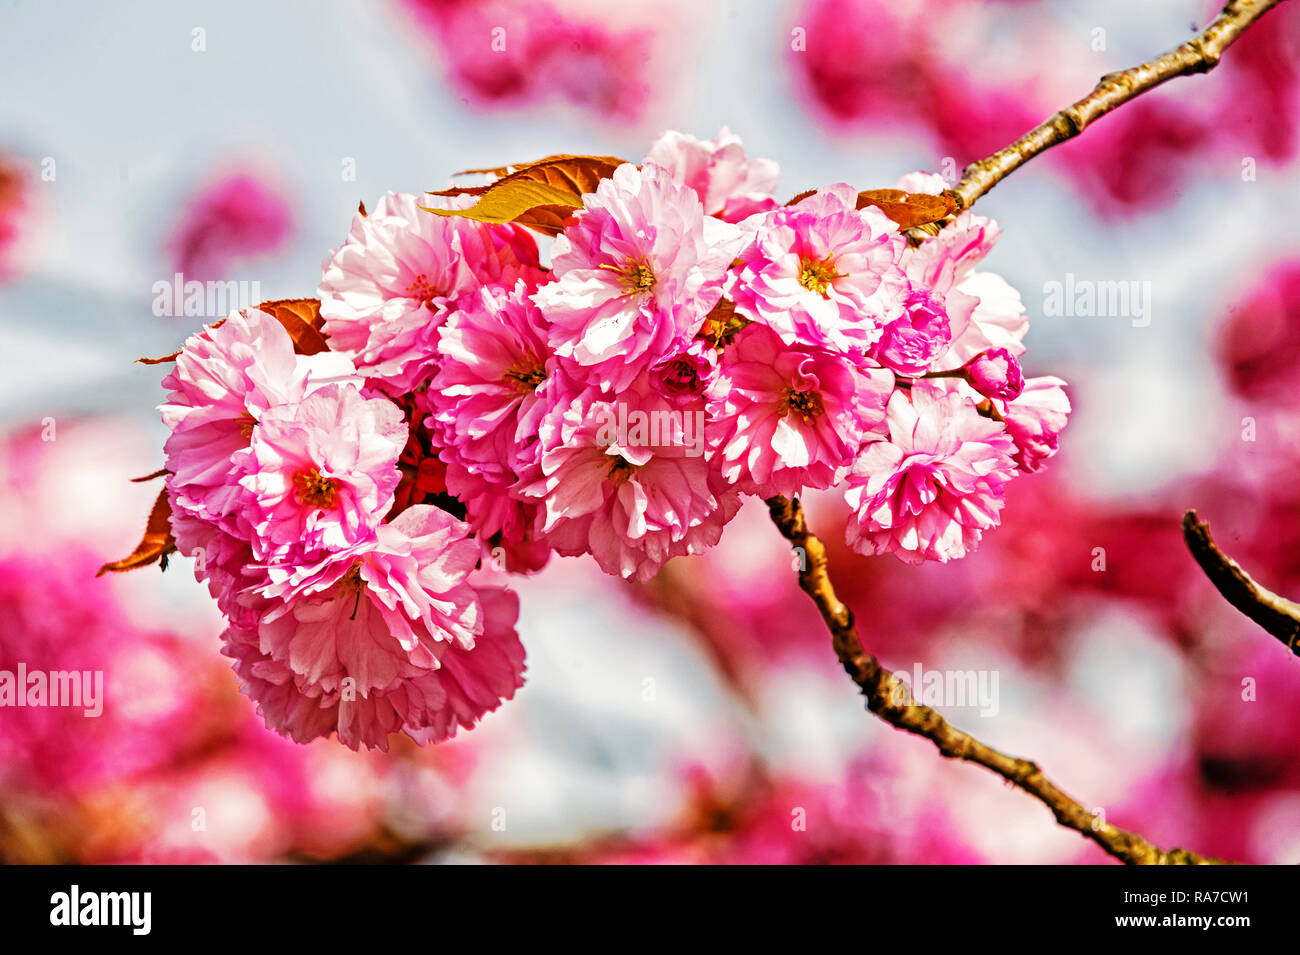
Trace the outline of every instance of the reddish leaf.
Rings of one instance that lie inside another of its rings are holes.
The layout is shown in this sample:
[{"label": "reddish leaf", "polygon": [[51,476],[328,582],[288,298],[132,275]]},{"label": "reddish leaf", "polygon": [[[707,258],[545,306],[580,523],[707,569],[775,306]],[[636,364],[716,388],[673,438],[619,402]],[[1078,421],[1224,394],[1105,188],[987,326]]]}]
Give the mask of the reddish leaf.
[{"label": "reddish leaf", "polygon": [[176,551],[175,541],[171,532],[169,503],[165,489],[159,493],[150,513],[143,537],[131,555],[121,560],[106,563],[98,570],[96,577],[108,572],[126,572],[158,561],[162,569],[166,569],[168,555]]},{"label": "reddish leaf", "polygon": [[484,186],[456,187],[431,193],[440,196],[473,196],[478,200],[474,206],[461,210],[427,208],[433,213],[445,216],[461,216],[488,223],[516,223],[546,235],[555,235],[562,231],[573,211],[582,207],[582,196],[595,191],[600,182],[626,161],[616,157],[556,155],[535,162],[489,169],[467,170],[464,174],[480,173],[498,176],[497,180]]},{"label": "reddish leaf", "polygon": [[818,190],[814,189],[810,189],[799,193],[792,198],[785,204],[787,207],[795,205],[807,198],[813,195],[815,195]]},{"label": "reddish leaf", "polygon": [[956,204],[952,197],[946,193],[939,195],[919,193],[909,193],[896,189],[882,189],[859,192],[857,209],[873,206],[880,209],[884,214],[897,223],[901,231],[943,219],[956,209]]},{"label": "reddish leaf", "polygon": [[320,313],[320,300],[313,298],[302,298],[266,301],[256,307],[276,318],[289,334],[294,344],[294,349],[298,354],[311,355],[329,350],[323,334],[324,321]]},{"label": "reddish leaf", "polygon": [[173,361],[179,356],[180,352],[179,350],[168,355],[157,358],[151,358],[143,357],[136,360],[136,363],[151,365],[160,364]]}]

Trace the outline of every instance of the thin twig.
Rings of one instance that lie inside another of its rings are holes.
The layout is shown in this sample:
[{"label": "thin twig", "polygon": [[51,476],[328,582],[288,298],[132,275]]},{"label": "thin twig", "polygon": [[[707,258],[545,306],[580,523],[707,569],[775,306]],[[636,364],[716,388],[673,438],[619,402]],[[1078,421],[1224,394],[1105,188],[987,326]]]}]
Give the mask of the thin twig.
[{"label": "thin twig", "polygon": [[[957,202],[957,211],[968,208],[1008,175],[1037,155],[1078,135],[1092,122],[1123,104],[1175,77],[1208,72],[1217,65],[1223,53],[1253,22],[1285,0],[1230,0],[1210,25],[1192,39],[1146,63],[1103,76],[1092,92],[1072,105],[1061,110],[1007,147],[966,167],[961,181],[949,192]],[[921,242],[938,230],[933,225],[908,231],[913,242]]]},{"label": "thin twig", "polygon": [[1219,548],[1211,536],[1208,523],[1200,521],[1195,510],[1188,510],[1183,517],[1183,535],[1190,552],[1219,593],[1233,606],[1287,646],[1295,655],[1300,655],[1300,605],[1274,593],[1259,584]]},{"label": "thin twig", "polygon": [[832,643],[841,664],[866,698],[868,709],[889,724],[932,741],[944,757],[974,762],[991,770],[1047,806],[1059,824],[1082,834],[1115,858],[1129,864],[1222,864],[1219,860],[1178,848],[1162,850],[1137,834],[1109,825],[1051,782],[1034,762],[1006,755],[951,725],[936,710],[913,702],[907,685],[864,649],[855,629],[853,613],[837,598],[829,578],[824,544],[807,529],[800,503],[780,496],[767,499],[770,517],[800,558],[800,586],[812,598],[832,635]]}]

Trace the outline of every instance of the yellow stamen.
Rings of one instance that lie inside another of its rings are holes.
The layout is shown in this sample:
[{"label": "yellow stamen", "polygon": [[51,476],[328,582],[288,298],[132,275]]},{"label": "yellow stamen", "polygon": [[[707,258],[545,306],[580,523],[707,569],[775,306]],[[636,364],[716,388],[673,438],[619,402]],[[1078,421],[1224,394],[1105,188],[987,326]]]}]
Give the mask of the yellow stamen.
[{"label": "yellow stamen", "polygon": [[547,375],[543,367],[535,366],[530,368],[517,366],[504,373],[502,381],[511,383],[515,389],[525,393],[532,393],[546,381]]},{"label": "yellow stamen", "polygon": [[602,263],[599,267],[610,269],[619,273],[624,289],[624,295],[634,295],[647,293],[653,290],[657,282],[657,278],[653,270],[644,260],[640,261],[629,259],[624,265],[618,266],[606,263]]},{"label": "yellow stamen", "polygon": [[804,287],[825,297],[829,297],[828,291],[834,279],[846,277],[836,272],[834,261],[829,258],[822,260],[814,260],[801,256],[800,263],[799,283]]},{"label": "yellow stamen", "polygon": [[299,471],[294,477],[294,484],[298,501],[307,506],[328,509],[334,506],[339,483],[336,479],[322,476],[316,468]]}]

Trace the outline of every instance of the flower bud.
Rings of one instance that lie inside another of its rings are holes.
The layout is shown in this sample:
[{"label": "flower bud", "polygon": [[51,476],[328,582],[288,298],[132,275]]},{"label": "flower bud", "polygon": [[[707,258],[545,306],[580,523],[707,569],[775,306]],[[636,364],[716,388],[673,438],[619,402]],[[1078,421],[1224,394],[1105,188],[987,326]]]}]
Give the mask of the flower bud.
[{"label": "flower bud", "polygon": [[1018,398],[1024,388],[1024,379],[1019,360],[1004,348],[994,348],[981,353],[965,366],[967,379],[974,388],[987,397],[1008,401]]},{"label": "flower bud", "polygon": [[952,341],[950,322],[942,296],[938,293],[924,290],[915,290],[906,297],[904,316],[886,326],[881,338],[873,350],[873,357],[884,366],[900,374],[914,377],[923,375],[934,361],[947,351]]}]

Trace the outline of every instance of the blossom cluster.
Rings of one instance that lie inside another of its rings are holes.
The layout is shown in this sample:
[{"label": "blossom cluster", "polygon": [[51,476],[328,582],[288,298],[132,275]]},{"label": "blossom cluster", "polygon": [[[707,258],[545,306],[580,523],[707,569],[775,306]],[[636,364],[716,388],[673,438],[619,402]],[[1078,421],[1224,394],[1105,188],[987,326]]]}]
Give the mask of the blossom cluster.
[{"label": "blossom cluster", "polygon": [[172,431],[166,445],[171,526],[178,550],[196,558],[196,574],[207,581],[229,623],[222,640],[247,693],[256,700],[268,726],[300,742],[335,732],[345,745],[387,747],[388,735],[401,730],[421,741],[438,741],[468,727],[522,684],[524,652],[514,628],[518,607],[512,591],[470,581],[480,553],[467,525],[445,509],[418,503],[393,514],[410,430],[400,405],[370,386],[347,354],[298,355],[284,327],[267,312],[248,308],[188,339],[164,385],[170,389],[162,417]]},{"label": "blossom cluster", "polygon": [[[779,204],[777,163],[749,156],[726,128],[712,141],[666,132],[640,164],[623,163],[599,180],[556,235],[545,267],[535,237],[519,224],[474,219],[474,195],[390,194],[356,216],[345,242],[325,261],[318,296],[324,350],[302,349],[272,312],[247,308],[187,340],[167,380],[167,486],[176,546],[192,556],[230,622],[224,648],[270,726],[300,741],[335,732],[346,745],[381,746],[397,730],[423,741],[444,739],[511,696],[523,679],[514,595],[482,581],[492,570],[537,571],[551,555],[591,555],[607,573],[644,582],[673,557],[696,554],[716,544],[746,494],[769,497],[840,488],[853,511],[846,541],[862,554],[891,553],[908,562],[961,558],[998,522],[1007,483],[1053,456],[1070,407],[1059,378],[1025,378],[1019,363],[1028,322],[1018,294],[1000,277],[976,268],[998,238],[995,223],[967,211],[923,245],[911,247],[894,220],[842,183]],[[898,184],[906,192],[939,194],[939,177],[915,173]]]}]

